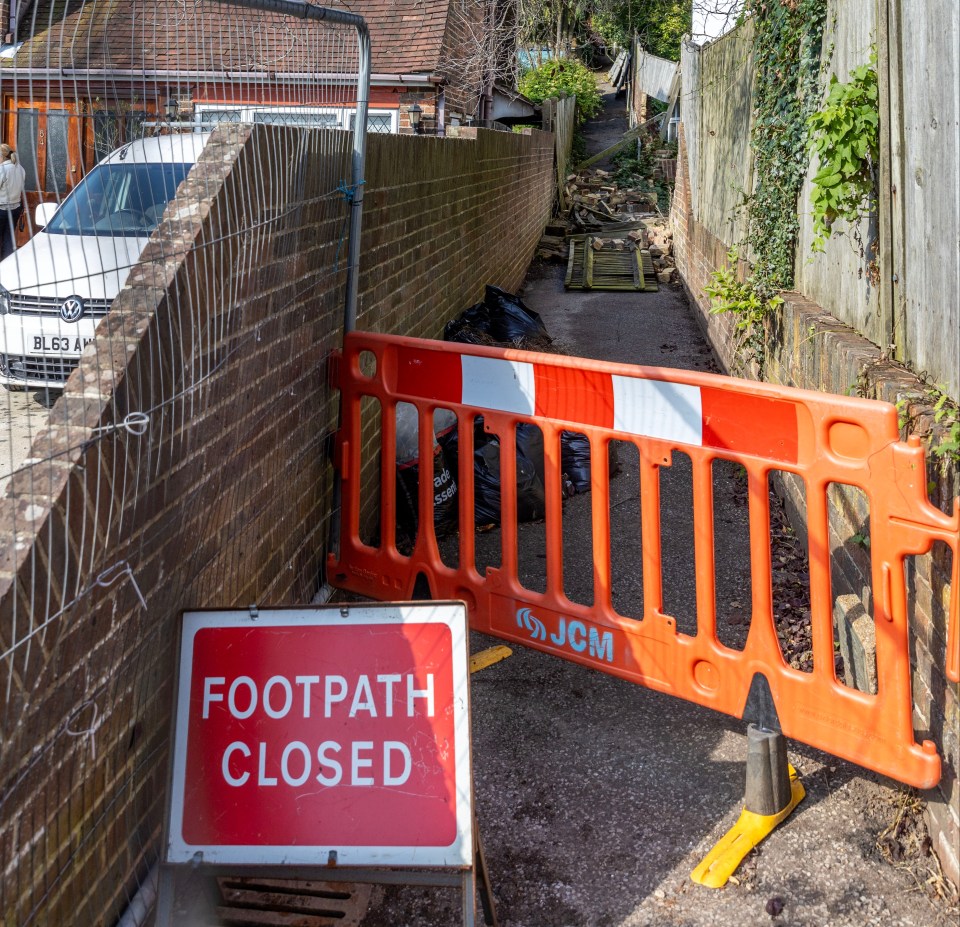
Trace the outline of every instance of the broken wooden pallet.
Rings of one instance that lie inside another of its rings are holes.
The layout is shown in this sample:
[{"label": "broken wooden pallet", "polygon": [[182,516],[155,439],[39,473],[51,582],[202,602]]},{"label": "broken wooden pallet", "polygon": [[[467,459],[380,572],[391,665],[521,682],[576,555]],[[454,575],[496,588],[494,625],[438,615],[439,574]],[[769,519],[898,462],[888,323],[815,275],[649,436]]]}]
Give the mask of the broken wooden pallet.
[{"label": "broken wooden pallet", "polygon": [[359,927],[366,913],[372,888],[367,884],[222,877],[217,879],[222,902],[216,909],[217,927],[334,927]]},{"label": "broken wooden pallet", "polygon": [[648,250],[594,250],[592,246],[593,238],[588,236],[582,240],[571,239],[569,245],[568,265],[564,286],[568,289],[634,291],[656,292],[660,289]]}]

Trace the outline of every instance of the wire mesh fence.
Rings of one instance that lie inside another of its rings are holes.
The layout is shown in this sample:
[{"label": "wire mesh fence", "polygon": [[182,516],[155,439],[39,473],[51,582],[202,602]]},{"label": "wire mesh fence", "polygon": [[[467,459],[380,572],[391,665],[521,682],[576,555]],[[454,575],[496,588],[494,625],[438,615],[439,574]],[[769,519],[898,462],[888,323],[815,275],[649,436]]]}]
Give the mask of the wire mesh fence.
[{"label": "wire mesh fence", "polygon": [[316,588],[330,507],[331,477],[322,449],[335,400],[322,379],[323,359],[339,341],[344,302],[351,297],[349,242],[359,229],[358,134],[395,128],[395,113],[367,113],[357,25],[289,16],[304,4],[276,0],[267,11],[206,0],[23,0],[10,4],[7,40],[0,50],[4,149],[0,148],[0,217],[4,248],[0,273],[0,466],[0,689],[0,910],[3,924],[113,923],[159,855],[177,617],[182,608],[199,604],[308,601]]}]

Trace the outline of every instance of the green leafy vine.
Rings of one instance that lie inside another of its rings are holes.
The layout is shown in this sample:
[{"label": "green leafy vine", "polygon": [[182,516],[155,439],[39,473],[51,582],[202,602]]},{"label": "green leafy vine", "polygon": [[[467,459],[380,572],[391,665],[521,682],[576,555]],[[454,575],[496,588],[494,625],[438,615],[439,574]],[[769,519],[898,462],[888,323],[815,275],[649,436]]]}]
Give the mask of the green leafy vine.
[{"label": "green leafy vine", "polygon": [[938,387],[926,383],[921,393],[913,393],[901,396],[896,403],[899,427],[904,434],[910,433],[925,418],[933,422],[920,430],[931,456],[944,469],[950,466],[960,468],[960,406]]},{"label": "green leafy vine", "polygon": [[748,7],[754,18],[754,53],[756,73],[755,112],[751,146],[755,155],[755,187],[747,205],[749,224],[747,240],[753,265],[753,278],[759,292],[764,299],[793,285],[795,250],[799,231],[798,200],[809,163],[808,120],[817,108],[820,96],[820,64],[824,31],[828,13],[827,0],[750,0]]},{"label": "green leafy vine", "polygon": [[703,289],[712,301],[711,314],[732,313],[736,319],[735,325],[739,360],[746,354],[746,359],[755,361],[762,370],[763,356],[763,319],[767,312],[777,310],[783,303],[783,299],[776,295],[766,297],[762,295],[753,276],[741,280],[737,270],[740,258],[738,250],[734,248],[727,253],[728,265],[711,272],[711,282]]},{"label": "green leafy vine", "polygon": [[827,97],[821,109],[810,116],[807,123],[811,133],[810,150],[818,156],[819,169],[814,178],[811,196],[815,237],[811,250],[822,252],[838,218],[855,227],[871,209],[876,200],[879,140],[878,82],[875,50],[868,63],[851,70],[848,82],[840,82],[835,75],[831,76]]},{"label": "green leafy vine", "polygon": [[[754,190],[746,197],[747,231],[745,244],[752,264],[752,276],[741,282],[734,267],[717,270],[705,290],[714,302],[711,312],[730,312],[736,315],[740,346],[748,348],[763,375],[763,318],[783,304],[778,292],[791,288],[794,281],[794,261],[799,230],[798,202],[809,163],[808,120],[819,104],[822,44],[828,13],[828,0],[747,0],[743,13],[754,22],[754,122],[750,145],[754,154]],[[734,265],[739,255],[730,252]]]},{"label": "green leafy vine", "polygon": [[960,407],[945,393],[937,389],[928,392],[928,396],[934,401],[933,412],[934,421],[941,429],[937,440],[931,444],[930,450],[933,456],[943,463],[951,463],[956,466],[960,466]]}]

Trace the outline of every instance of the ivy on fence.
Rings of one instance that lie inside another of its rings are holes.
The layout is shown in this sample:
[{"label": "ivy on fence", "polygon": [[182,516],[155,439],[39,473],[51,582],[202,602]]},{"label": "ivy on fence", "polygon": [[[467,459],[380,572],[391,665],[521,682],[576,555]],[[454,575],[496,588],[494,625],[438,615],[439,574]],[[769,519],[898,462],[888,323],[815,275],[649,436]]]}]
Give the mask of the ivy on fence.
[{"label": "ivy on fence", "polygon": [[811,198],[815,236],[812,251],[823,251],[826,239],[830,238],[835,220],[842,219],[853,227],[870,211],[876,199],[879,152],[879,127],[877,57],[873,51],[869,63],[851,70],[848,82],[839,82],[835,74],[831,76],[828,95],[821,109],[809,116],[808,125],[811,132],[810,150],[818,156],[818,172],[814,177]]},{"label": "ivy on fence", "polygon": [[743,14],[754,18],[754,58],[755,70],[754,123],[751,140],[756,181],[752,192],[745,198],[748,226],[746,241],[754,272],[743,284],[736,281],[725,268],[716,271],[706,292],[714,299],[713,311],[734,313],[740,348],[745,348],[757,364],[762,377],[763,355],[761,328],[764,315],[783,303],[775,294],[793,286],[795,250],[799,232],[798,200],[809,163],[808,122],[818,105],[821,52],[827,11],[827,0],[747,0]]},{"label": "ivy on fence", "polygon": [[750,0],[748,7],[755,16],[754,49],[756,74],[755,117],[751,143],[755,156],[756,185],[748,204],[749,227],[748,241],[754,266],[754,281],[764,299],[793,285],[795,249],[799,231],[798,199],[809,163],[808,144],[808,120],[818,106],[820,65],[824,28],[827,17],[827,0]]}]

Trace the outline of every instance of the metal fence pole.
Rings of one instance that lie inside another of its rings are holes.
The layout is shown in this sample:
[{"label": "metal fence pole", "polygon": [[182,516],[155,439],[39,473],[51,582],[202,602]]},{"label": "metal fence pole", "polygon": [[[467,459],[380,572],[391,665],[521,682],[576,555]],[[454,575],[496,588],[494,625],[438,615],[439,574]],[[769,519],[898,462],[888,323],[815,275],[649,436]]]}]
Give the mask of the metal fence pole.
[{"label": "metal fence pole", "polygon": [[355,27],[358,38],[359,62],[357,82],[357,101],[353,143],[351,185],[351,210],[349,232],[347,280],[344,310],[344,335],[356,328],[358,292],[358,279],[367,129],[367,117],[371,68],[371,43],[369,30],[363,16],[323,7],[310,5],[302,0],[220,0],[227,4],[267,12]]},{"label": "metal fence pole", "polygon": [[[318,6],[313,6],[300,0],[220,0],[232,5],[354,27],[357,31],[359,58],[356,115],[354,126],[351,170],[350,201],[351,207],[349,231],[347,278],[343,320],[343,336],[355,330],[357,320],[359,265],[362,225],[362,214],[367,132],[367,117],[371,71],[371,41],[368,26],[362,16]],[[342,492],[340,472],[335,472],[332,490],[332,517],[329,540],[331,550],[338,551],[340,542],[340,515]]]}]

